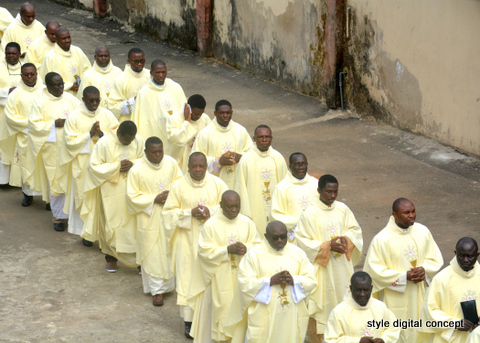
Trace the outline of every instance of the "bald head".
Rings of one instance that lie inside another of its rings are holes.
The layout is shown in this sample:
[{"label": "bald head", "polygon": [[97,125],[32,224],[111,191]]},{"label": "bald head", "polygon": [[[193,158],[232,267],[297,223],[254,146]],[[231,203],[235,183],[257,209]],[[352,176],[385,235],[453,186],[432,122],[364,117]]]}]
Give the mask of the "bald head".
[{"label": "bald head", "polygon": [[94,58],[97,65],[102,68],[106,68],[110,63],[110,53],[108,48],[104,46],[100,46],[96,48]]},{"label": "bald head", "polygon": [[64,27],[59,27],[55,32],[56,43],[65,51],[69,51],[70,50],[71,42],[71,37],[69,31],[69,30]]},{"label": "bald head", "polygon": [[403,205],[404,204],[413,204],[409,199],[405,198],[399,198],[395,200],[392,205],[392,210],[393,212],[397,212],[399,207]]},{"label": "bald head", "polygon": [[220,206],[222,209],[223,213],[228,219],[232,220],[236,218],[240,212],[240,197],[238,193],[234,191],[230,190],[228,190],[222,194],[221,203],[220,201]]},{"label": "bald head", "polygon": [[277,221],[273,221],[268,224],[266,230],[265,237],[269,243],[272,248],[278,251],[283,249],[287,243],[287,229],[284,223]]},{"label": "bald head", "polygon": [[30,26],[34,21],[35,19],[35,12],[34,8],[31,4],[27,3],[25,3],[21,6],[20,11],[20,16],[22,21],[26,26]]},{"label": "bald head", "polygon": [[458,264],[464,271],[468,272],[474,268],[477,261],[479,255],[477,242],[473,239],[469,237],[463,237],[457,242],[455,251],[456,259]]},{"label": "bald head", "polygon": [[56,38],[55,34],[56,30],[61,26],[55,21],[51,21],[46,24],[46,28],[45,33],[50,41],[50,42],[54,43],[56,42]]}]

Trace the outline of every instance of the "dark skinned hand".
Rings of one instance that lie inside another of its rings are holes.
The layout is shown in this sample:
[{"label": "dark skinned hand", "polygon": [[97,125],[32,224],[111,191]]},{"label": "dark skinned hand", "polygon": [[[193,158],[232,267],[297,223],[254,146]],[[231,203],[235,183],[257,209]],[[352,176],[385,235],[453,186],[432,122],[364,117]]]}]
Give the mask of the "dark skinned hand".
[{"label": "dark skinned hand", "polygon": [[271,278],[270,285],[272,285],[270,286],[283,284],[288,285],[294,285],[293,277],[291,275],[288,271],[282,271],[272,276]]},{"label": "dark skinned hand", "polygon": [[[343,254],[346,252],[347,248],[347,243],[345,237],[341,236],[342,237],[338,237],[331,240],[331,251],[337,252],[338,253]],[[340,239],[341,243],[337,243],[337,240]]]},{"label": "dark skinned hand", "polygon": [[16,87],[13,87],[9,88],[9,95],[14,89],[15,91]]},{"label": "dark skinned hand", "polygon": [[154,201],[154,203],[162,205],[164,205],[165,202],[168,196],[169,192],[168,190],[167,190],[157,195]]},{"label": "dark skinned hand", "polygon": [[120,172],[125,173],[129,171],[132,166],[133,168],[133,162],[132,162],[128,160],[122,160],[120,166]]},{"label": "dark skinned hand", "polygon": [[385,343],[383,339],[379,338],[374,338],[373,341],[375,343]]},{"label": "dark skinned hand", "polygon": [[364,336],[366,337],[362,337],[359,342],[360,343],[373,343],[375,342],[373,338],[374,337],[368,336]]},{"label": "dark skinned hand", "polygon": [[464,319],[464,322],[463,327],[458,329],[460,331],[468,331],[474,327],[474,324],[470,321],[466,319]]},{"label": "dark skinned hand", "polygon": [[101,136],[98,134],[102,131],[100,131],[100,126],[99,121],[98,121],[93,124],[91,129],[90,132],[90,137],[99,136]]},{"label": "dark skinned hand", "polygon": [[79,85],[77,83],[78,81],[74,83],[73,84],[71,88],[72,91],[78,91],[79,87]]},{"label": "dark skinned hand", "polygon": [[246,246],[242,243],[240,242],[236,242],[236,243],[229,245],[227,249],[228,253],[231,254],[239,255],[241,256],[245,254],[247,250]]},{"label": "dark skinned hand", "polygon": [[55,120],[55,127],[64,127],[64,126],[66,119],[59,119]]},{"label": "dark skinned hand", "polygon": [[210,215],[209,210],[207,207],[203,207],[203,213],[199,206],[196,208],[192,209],[191,213],[192,217],[193,217],[198,220],[205,220],[210,218]]},{"label": "dark skinned hand", "polygon": [[426,277],[424,268],[422,267],[414,267],[416,268],[411,268],[411,270],[409,271],[407,271],[407,280],[417,283],[425,280]]},{"label": "dark skinned hand", "polygon": [[235,163],[239,163],[240,160],[242,156],[241,154],[235,153]]},{"label": "dark skinned hand", "polygon": [[229,152],[227,152],[221,156],[219,160],[220,165],[224,166],[227,165],[233,165],[236,163],[235,160],[235,153]]}]

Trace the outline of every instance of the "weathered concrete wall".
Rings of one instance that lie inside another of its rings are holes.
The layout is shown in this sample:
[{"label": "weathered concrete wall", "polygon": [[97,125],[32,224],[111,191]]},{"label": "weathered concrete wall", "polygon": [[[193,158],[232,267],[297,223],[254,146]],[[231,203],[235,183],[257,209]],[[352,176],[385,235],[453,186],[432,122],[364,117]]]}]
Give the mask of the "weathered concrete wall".
[{"label": "weathered concrete wall", "polygon": [[215,1],[214,10],[214,32],[213,47],[215,56],[231,64],[255,73],[262,77],[280,82],[300,91],[313,95],[323,95],[324,85],[323,80],[325,56],[324,49],[325,30],[323,26],[325,21],[325,5],[324,1],[302,0],[231,0],[229,1]]},{"label": "weathered concrete wall", "polygon": [[195,0],[114,0],[116,1],[108,1],[112,15],[140,31],[172,44],[182,46],[188,49],[195,50],[197,46],[196,31],[196,11]]},{"label": "weathered concrete wall", "polygon": [[401,128],[420,133],[472,153],[480,154],[480,43],[477,34],[480,30],[480,1],[472,0],[403,0],[393,1],[371,0],[350,0],[348,5],[352,7],[352,37],[347,43],[347,54],[344,62],[349,73],[347,77],[348,95],[350,106],[363,114],[373,115]]}]

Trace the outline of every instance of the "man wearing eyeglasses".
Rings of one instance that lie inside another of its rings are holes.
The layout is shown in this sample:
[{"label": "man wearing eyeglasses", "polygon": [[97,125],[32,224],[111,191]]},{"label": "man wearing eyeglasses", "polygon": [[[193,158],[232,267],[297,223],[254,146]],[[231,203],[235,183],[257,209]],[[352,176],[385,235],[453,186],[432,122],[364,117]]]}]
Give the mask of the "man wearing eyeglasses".
[{"label": "man wearing eyeglasses", "polygon": [[[304,252],[296,246],[288,242],[286,225],[278,221],[273,221],[268,224],[262,243],[254,247],[247,252],[239,264],[238,283],[225,323],[225,328],[228,335],[233,338],[231,342],[283,342],[300,343],[304,341],[309,315],[307,307],[307,299],[317,284],[313,266]],[[241,330],[241,323],[247,316],[248,327],[245,336],[245,330]]]},{"label": "man wearing eyeglasses", "polygon": [[[89,86],[84,89],[82,99],[84,104],[80,106],[67,117],[64,128],[64,139],[65,143],[60,150],[60,157],[59,163],[61,171],[60,179],[64,180],[62,187],[66,193],[66,198],[64,212],[69,214],[68,225],[68,232],[79,235],[82,233],[83,226],[83,222],[80,218],[80,213],[83,197],[84,199],[84,185],[85,173],[91,153],[98,140],[106,134],[111,134],[117,128],[119,124],[113,113],[106,109],[99,106],[101,101],[99,90],[93,86]],[[83,240],[84,246],[92,246],[92,242]]]},{"label": "man wearing eyeglasses", "polygon": [[6,29],[2,38],[1,45],[2,50],[5,50],[7,44],[11,42],[16,42],[20,45],[22,52],[21,59],[25,58],[25,55],[33,41],[40,37],[44,33],[45,27],[40,22],[35,19],[35,11],[33,6],[29,3],[25,3],[20,7],[20,12],[15,19]]},{"label": "man wearing eyeglasses", "polygon": [[106,100],[107,106],[114,114],[120,122],[131,119],[132,112],[138,92],[151,78],[149,69],[144,68],[145,62],[145,53],[139,48],[133,48],[128,52],[127,63],[122,74],[114,81],[111,95]]},{"label": "man wearing eyeglasses", "polygon": [[76,96],[79,88],[80,80],[84,73],[91,68],[90,62],[84,52],[79,47],[71,45],[71,38],[69,30],[63,27],[59,27],[55,32],[56,42],[54,47],[45,57],[42,62],[41,71],[42,80],[48,72],[56,72],[61,75],[65,83],[64,90]]},{"label": "man wearing eyeglasses", "polygon": [[13,158],[14,152],[13,152],[15,140],[13,136],[9,137],[6,128],[4,114],[5,107],[8,95],[18,86],[21,80],[21,69],[22,63],[18,60],[20,59],[21,49],[19,43],[11,42],[6,45],[5,52],[5,58],[0,63],[0,85],[0,167],[0,184],[8,184],[10,177],[10,168]]},{"label": "man wearing eyeglasses", "polygon": [[28,118],[34,101],[41,96],[44,86],[42,82],[37,79],[37,72],[35,66],[30,63],[22,64],[21,71],[21,80],[18,87],[9,95],[5,109],[5,124],[8,137],[14,137],[14,144],[9,185],[17,187],[21,187],[24,195],[22,206],[26,207],[31,205],[34,195],[41,195],[41,193],[35,192],[29,187],[23,183],[26,178],[26,172],[25,168],[28,140]]},{"label": "man wearing eyeglasses", "polygon": [[297,152],[290,155],[289,162],[289,166],[290,170],[285,177],[275,188],[272,196],[271,219],[281,221],[286,225],[289,232],[289,242],[295,243],[295,230],[300,216],[307,208],[313,204],[314,199],[318,197],[317,189],[318,183],[318,179],[307,174],[308,164],[306,156],[303,153]]}]

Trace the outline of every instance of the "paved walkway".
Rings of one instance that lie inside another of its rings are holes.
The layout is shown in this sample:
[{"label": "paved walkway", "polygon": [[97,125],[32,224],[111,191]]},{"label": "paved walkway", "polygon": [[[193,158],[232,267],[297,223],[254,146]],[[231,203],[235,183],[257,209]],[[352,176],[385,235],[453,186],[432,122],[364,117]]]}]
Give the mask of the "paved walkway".
[{"label": "paved walkway", "polygon": [[[393,200],[398,197],[408,197],[416,204],[419,221],[431,229],[448,263],[453,256],[454,244],[461,236],[470,235],[477,239],[480,214],[480,161],[462,154],[422,137],[400,131],[383,124],[365,122],[346,112],[329,112],[320,101],[285,89],[214,61],[204,61],[191,52],[169,46],[138,34],[124,32],[116,23],[94,19],[91,13],[70,9],[42,0],[36,0],[37,18],[45,24],[48,20],[57,20],[71,31],[73,44],[81,47],[92,61],[95,47],[103,43],[111,49],[113,62],[123,69],[128,49],[137,46],[146,51],[147,64],[159,57],[167,63],[170,77],[182,85],[187,95],[201,92],[207,99],[207,113],[213,116],[213,106],[218,99],[229,99],[234,106],[234,120],[242,124],[251,132],[260,123],[273,127],[274,139],[273,146],[287,158],[292,152],[301,151],[308,156],[310,170],[336,175],[340,183],[339,200],[348,204],[355,214],[364,231],[365,253],[372,238],[387,223]],[[44,204],[37,200],[28,208],[21,208],[21,190],[13,188],[2,188],[0,192],[2,203],[0,210],[0,342],[184,342],[183,325],[173,294],[168,295],[162,308],[152,307],[150,295],[143,295],[141,279],[136,270],[120,266],[116,274],[107,274],[103,257],[97,247],[85,248],[77,236],[53,231],[50,213],[45,211]],[[5,0],[1,3],[15,15],[19,1]]]}]

